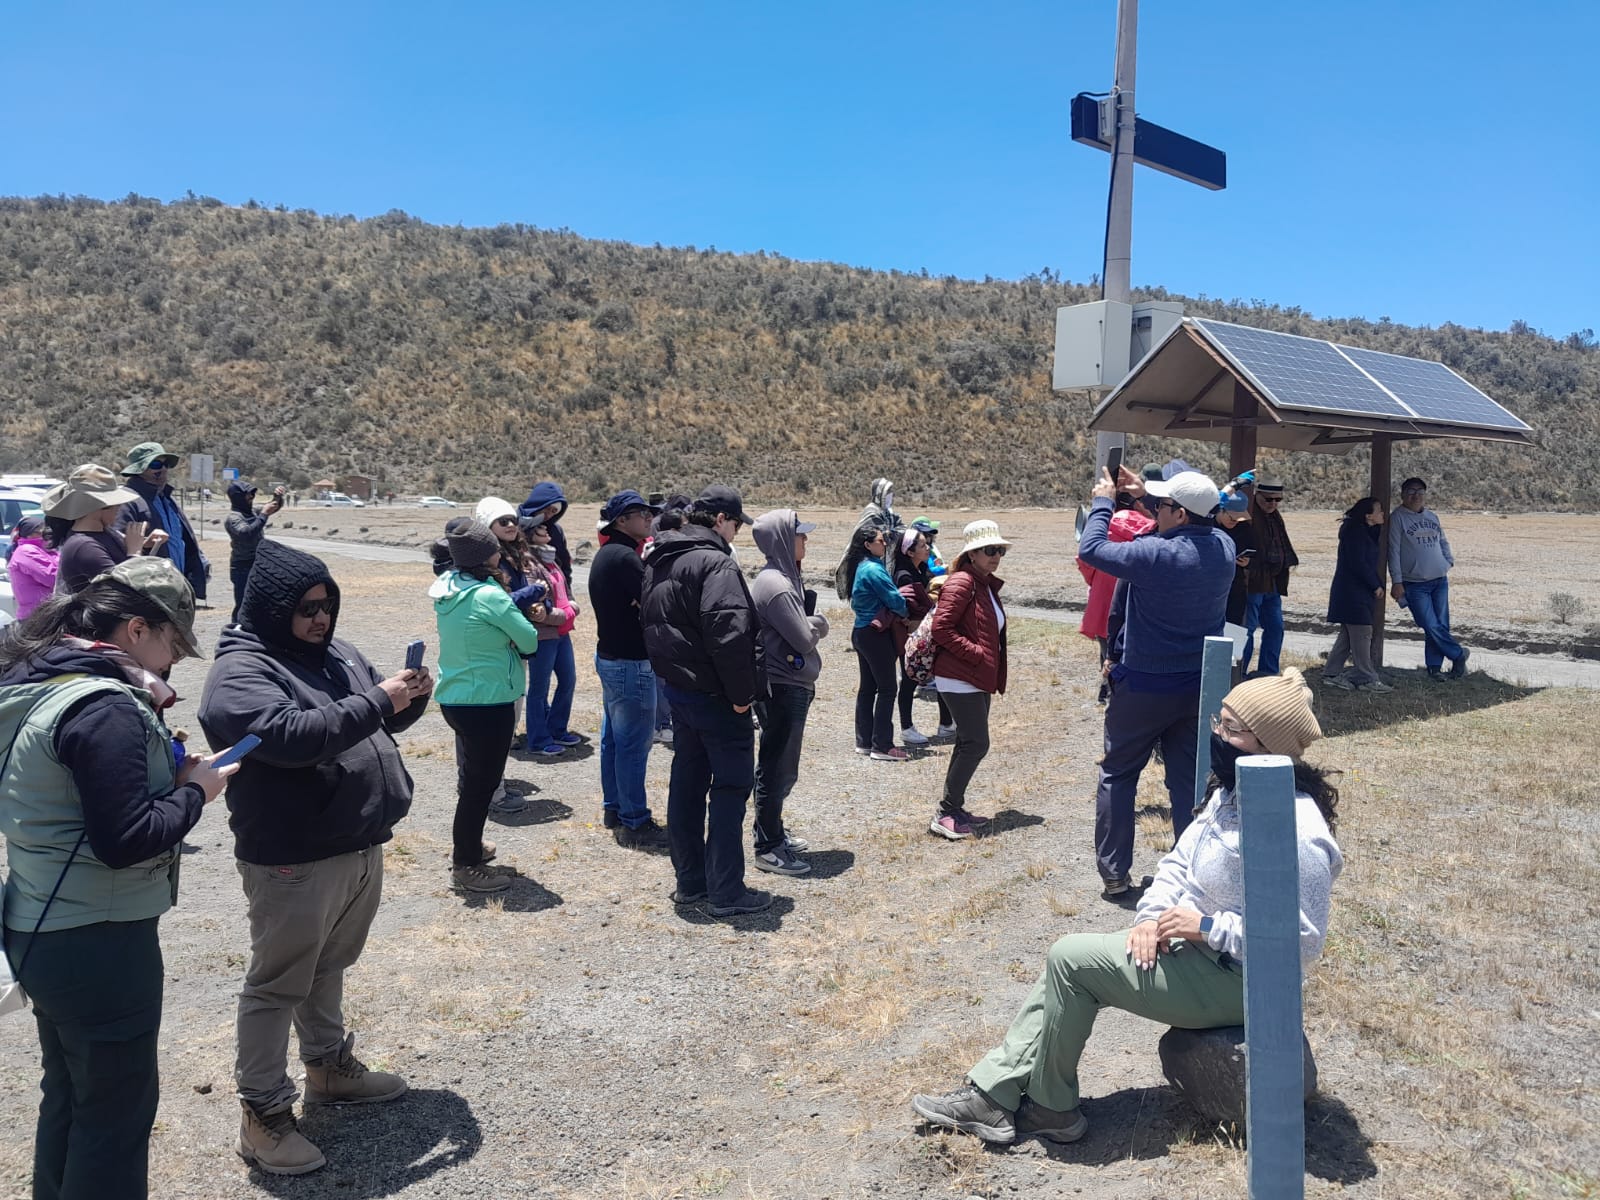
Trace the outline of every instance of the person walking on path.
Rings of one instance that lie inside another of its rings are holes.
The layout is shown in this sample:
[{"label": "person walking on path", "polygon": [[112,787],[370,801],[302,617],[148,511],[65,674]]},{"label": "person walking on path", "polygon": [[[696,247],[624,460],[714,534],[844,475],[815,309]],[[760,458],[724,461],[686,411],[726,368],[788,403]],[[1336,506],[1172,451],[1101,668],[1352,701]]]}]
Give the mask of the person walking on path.
[{"label": "person walking on path", "polygon": [[1252,502],[1250,528],[1254,551],[1246,566],[1246,641],[1241,660],[1241,674],[1248,676],[1258,628],[1261,636],[1257,674],[1268,676],[1279,674],[1284,630],[1282,599],[1287,595],[1291,570],[1299,561],[1291,542],[1280,510],[1284,495],[1284,485],[1278,478],[1263,476],[1256,480]]},{"label": "person walking on path", "polygon": [[1234,543],[1209,519],[1222,500],[1214,482],[1196,471],[1179,472],[1166,481],[1142,480],[1123,469],[1121,488],[1155,498],[1157,531],[1121,545],[1109,541],[1109,527],[1117,485],[1106,475],[1097,486],[1078,551],[1085,563],[1127,582],[1122,623],[1114,648],[1096,800],[1096,860],[1109,899],[1130,891],[1134,836],[1134,802],[1139,776],[1157,744],[1162,750],[1175,839],[1189,824],[1194,801],[1197,719],[1205,637],[1222,635],[1226,603],[1235,570]]},{"label": "person walking on path", "polygon": [[817,526],[801,521],[794,510],[781,509],[764,514],[753,526],[752,538],[767,561],[751,586],[768,684],[768,696],[754,703],[761,727],[755,778],[755,866],[764,871],[791,876],[809,873],[811,865],[796,856],[808,848],[807,842],[786,832],[784,805],[797,780],[803,736],[821,665],[818,645],[830,629],[825,618],[808,612],[802,570],[809,535]]},{"label": "person walking on path", "polygon": [[854,620],[851,639],[857,654],[859,677],[855,717],[855,752],[877,761],[904,762],[910,756],[893,742],[893,718],[898,688],[897,675],[898,655],[893,620],[905,617],[908,610],[907,598],[896,588],[883,561],[893,534],[874,524],[859,526],[850,549],[850,594]]},{"label": "person walking on path", "polygon": [[977,768],[990,750],[989,719],[992,695],[1004,693],[1007,680],[1006,616],[999,594],[1004,582],[994,572],[1012,544],[1001,536],[997,523],[983,519],[965,526],[965,544],[946,578],[933,615],[932,636],[936,646],[932,678],[954,721],[957,736],[946,774],[940,807],[930,823],[929,832],[950,840],[964,840],[988,826],[991,819],[974,815],[966,809],[966,793]]},{"label": "person walking on path", "polygon": [[1428,485],[1419,477],[1410,477],[1401,486],[1402,503],[1389,514],[1388,563],[1394,601],[1409,610],[1415,623],[1424,632],[1424,661],[1430,679],[1444,679],[1442,670],[1445,659],[1451,660],[1450,679],[1464,678],[1470,653],[1451,635],[1447,576],[1455,561],[1437,514],[1426,507]]},{"label": "person walking on path", "polygon": [[158,1105],[158,1048],[165,978],[157,922],[177,901],[181,842],[237,767],[215,769],[207,756],[179,757],[162,715],[177,697],[166,677],[180,658],[197,656],[192,590],[168,561],[138,557],[117,565],[81,589],[47,600],[0,641],[0,822],[8,864],[3,900],[4,948],[11,970],[32,998],[43,1068],[32,1168],[33,1196],[41,1200],[95,1200],[147,1196],[149,1140]]},{"label": "person walking on path", "polygon": [[267,521],[283,507],[283,488],[276,489],[271,499],[259,513],[253,504],[258,490],[255,485],[236,480],[229,484],[227,491],[230,511],[224,519],[224,528],[230,540],[230,577],[234,594],[234,605],[229,623],[238,623],[239,609],[257,549],[263,538]]},{"label": "person walking on path", "polygon": [[137,493],[123,486],[109,469],[95,464],[85,464],[73,469],[66,482],[47,492],[41,503],[52,541],[59,551],[56,590],[69,593],[81,591],[90,581],[131,557],[154,554],[168,537],[163,530],[148,531],[143,524],[130,524],[113,533],[125,504],[137,498]]},{"label": "person walking on path", "polygon": [[656,723],[657,681],[649,660],[641,618],[645,563],[638,553],[658,510],[632,489],[613,494],[600,513],[608,539],[591,561],[588,584],[597,637],[595,668],[601,685],[603,709],[599,754],[604,827],[612,829],[619,844],[634,848],[654,848],[665,844],[665,832],[652,816],[646,792],[646,771]]},{"label": "person walking on path", "polygon": [[733,916],[763,911],[773,903],[771,894],[745,888],[742,840],[746,807],[754,782],[754,732],[750,715],[752,704],[765,696],[758,623],[751,595],[731,553],[731,542],[749,521],[737,490],[715,484],[700,492],[684,528],[660,536],[645,563],[642,617],[646,645],[653,669],[665,678],[675,736],[667,812],[668,838],[677,885],[671,900],[679,906],[707,903],[713,917]]},{"label": "person walking on path", "polygon": [[324,1166],[324,1155],[299,1130],[292,1107],[299,1095],[285,1068],[291,1022],[297,1031],[307,1105],[381,1102],[396,1098],[407,1089],[400,1076],[367,1068],[353,1053],[354,1034],[347,1034],[342,1004],[344,974],[359,958],[380,902],[384,845],[410,809],[414,787],[393,737],[422,717],[433,683],[426,669],[383,677],[356,647],[334,635],[341,607],[341,591],[320,559],[269,540],[259,541],[235,624],[223,631],[200,702],[198,719],[210,745],[219,751],[254,733],[262,742],[244,759],[227,795],[236,864],[246,896],[251,954],[238,1000],[235,1078],[242,1110],[236,1150],[244,1160],[270,1174],[298,1175]]},{"label": "person walking on path", "polygon": [[19,520],[12,531],[7,566],[16,604],[16,620],[24,620],[54,592],[59,568],[59,555],[49,540],[45,517],[29,516]]},{"label": "person walking on path", "polygon": [[[932,536],[914,525],[895,534],[892,581],[907,601],[907,612],[903,621],[896,624],[896,642],[899,668],[898,704],[902,746],[927,746],[932,739],[917,730],[914,723],[914,703],[919,684],[906,672],[905,649],[907,639],[932,609],[934,601],[930,593]],[[935,692],[938,708],[937,736],[947,736],[953,728],[953,720],[941,693]]]},{"label": "person walking on path", "polygon": [[1178,1028],[1203,1029],[1244,1023],[1243,963],[1247,954],[1239,814],[1235,785],[1237,759],[1243,755],[1276,754],[1293,758],[1299,870],[1300,958],[1304,970],[1319,958],[1328,926],[1331,890],[1343,867],[1342,853],[1334,839],[1338,793],[1323,771],[1301,761],[1306,748],[1322,734],[1310,707],[1310,690],[1293,668],[1280,677],[1260,677],[1237,686],[1225,696],[1212,738],[1213,786],[1203,812],[1158,866],[1155,881],[1140,900],[1132,929],[1121,933],[1066,935],[1050,947],[1043,972],[1000,1043],[971,1068],[964,1085],[943,1096],[915,1095],[911,1107],[920,1120],[969,1133],[1000,1146],[1026,1135],[1064,1144],[1082,1139],[1089,1126],[1081,1105],[1078,1064],[1100,1010],[1113,1007]]},{"label": "person walking on path", "polygon": [[454,568],[436,579],[428,593],[434,605],[439,638],[439,680],[434,693],[444,719],[456,735],[457,802],[452,831],[452,884],[470,894],[506,891],[511,879],[487,868],[496,848],[482,839],[489,805],[501,780],[515,726],[515,702],[527,685],[523,657],[537,650],[538,633],[522,610],[543,598],[543,586],[534,583],[508,594],[496,574],[501,552],[499,540],[489,528],[474,520],[447,535]]},{"label": "person walking on path", "polygon": [[[1371,659],[1371,646],[1375,604],[1382,599],[1383,589],[1380,571],[1380,539],[1386,514],[1377,498],[1369,495],[1357,501],[1343,515],[1339,529],[1336,568],[1331,582],[1327,620],[1341,627],[1323,669],[1322,681],[1329,686],[1382,693],[1394,690],[1381,679]],[[1347,659],[1353,664],[1348,672],[1344,670]]]},{"label": "person walking on path", "polygon": [[198,607],[205,607],[210,565],[185,514],[174,497],[169,471],[178,465],[179,456],[165,452],[160,443],[148,442],[134,446],[121,473],[127,486],[137,497],[125,504],[118,519],[117,530],[121,532],[131,526],[164,531],[168,537],[148,552],[170,559],[192,586]]}]

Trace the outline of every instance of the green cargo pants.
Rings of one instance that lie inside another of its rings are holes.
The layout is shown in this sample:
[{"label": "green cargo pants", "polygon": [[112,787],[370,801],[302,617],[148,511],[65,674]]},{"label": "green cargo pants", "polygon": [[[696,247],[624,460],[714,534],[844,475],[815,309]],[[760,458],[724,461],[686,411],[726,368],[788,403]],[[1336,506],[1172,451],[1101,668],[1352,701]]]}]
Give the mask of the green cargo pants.
[{"label": "green cargo pants", "polygon": [[1082,934],[1063,937],[1050,948],[1043,973],[1001,1042],[969,1072],[969,1079],[996,1103],[1014,1112],[1025,1094],[1046,1107],[1067,1112],[1079,1105],[1078,1062],[1099,1010],[1109,1005],[1170,1026],[1198,1029],[1243,1024],[1243,982],[1241,965],[1226,966],[1204,945],[1182,942],[1174,953],[1161,952],[1153,972],[1137,969],[1126,952],[1127,932],[1108,934]]}]

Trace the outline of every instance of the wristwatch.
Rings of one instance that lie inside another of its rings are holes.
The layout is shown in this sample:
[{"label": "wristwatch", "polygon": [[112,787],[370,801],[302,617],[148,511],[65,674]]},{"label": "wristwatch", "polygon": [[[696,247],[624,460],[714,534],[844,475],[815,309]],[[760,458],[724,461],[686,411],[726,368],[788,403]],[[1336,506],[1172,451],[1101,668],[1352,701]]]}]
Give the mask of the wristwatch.
[{"label": "wristwatch", "polygon": [[1199,923],[1199,932],[1202,938],[1208,940],[1214,925],[1214,919],[1210,914],[1202,917]]}]

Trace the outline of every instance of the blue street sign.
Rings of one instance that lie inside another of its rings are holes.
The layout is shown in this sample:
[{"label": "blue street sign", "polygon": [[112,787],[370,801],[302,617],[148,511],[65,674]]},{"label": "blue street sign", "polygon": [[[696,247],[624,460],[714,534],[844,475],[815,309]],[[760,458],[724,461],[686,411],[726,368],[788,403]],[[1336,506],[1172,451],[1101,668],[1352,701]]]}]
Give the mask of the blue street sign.
[{"label": "blue street sign", "polygon": [[[1134,162],[1212,190],[1223,190],[1226,186],[1226,154],[1221,151],[1136,116],[1134,138]],[[1085,93],[1073,98],[1071,109],[1071,135],[1074,141],[1111,152],[1113,143],[1101,137],[1100,101]]]}]

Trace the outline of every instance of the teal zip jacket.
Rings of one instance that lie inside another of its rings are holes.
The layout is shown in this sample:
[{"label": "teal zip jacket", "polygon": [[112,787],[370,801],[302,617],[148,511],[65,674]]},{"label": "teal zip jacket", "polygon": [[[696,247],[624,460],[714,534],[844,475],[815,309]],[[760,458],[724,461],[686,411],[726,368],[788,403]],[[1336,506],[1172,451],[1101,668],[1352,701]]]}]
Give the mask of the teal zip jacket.
[{"label": "teal zip jacket", "polygon": [[851,596],[852,609],[855,615],[854,627],[858,629],[870,625],[880,607],[885,607],[897,615],[905,616],[907,612],[906,600],[894,585],[882,560],[869,556],[861,561],[857,568]]},{"label": "teal zip jacket", "polygon": [[514,703],[527,689],[527,675],[523,657],[538,651],[538,633],[498,583],[482,581],[457,571],[449,571],[436,580],[428,592],[434,603],[439,641],[439,679],[433,695],[440,705],[485,706]]}]

